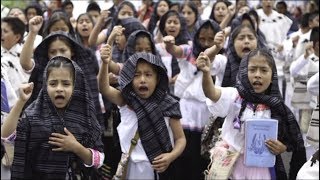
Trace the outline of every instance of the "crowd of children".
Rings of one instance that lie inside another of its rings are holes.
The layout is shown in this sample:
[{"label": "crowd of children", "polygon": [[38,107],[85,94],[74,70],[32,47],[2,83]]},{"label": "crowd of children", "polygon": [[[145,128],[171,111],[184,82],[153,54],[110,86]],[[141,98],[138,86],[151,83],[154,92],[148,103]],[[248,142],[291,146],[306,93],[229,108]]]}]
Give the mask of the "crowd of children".
[{"label": "crowd of children", "polygon": [[[27,5],[25,9],[14,7],[7,11],[2,5],[1,29],[1,179],[185,179],[200,180],[208,177],[208,173],[217,177],[228,170],[227,179],[319,179],[319,26],[318,1],[305,1],[299,6],[293,6],[291,10],[285,1],[261,0],[256,7],[246,0],[229,1],[225,0],[210,1],[206,4],[200,0],[182,1],[158,0],[143,0],[140,7],[136,7],[132,2],[124,0],[113,1],[113,6],[107,9],[94,1],[82,3],[87,5],[86,11],[75,17],[73,1],[69,0],[49,0],[48,4],[35,1]],[[277,139],[265,139],[264,146],[276,159],[273,167],[253,167],[245,165],[245,129],[246,119],[276,119],[278,123]],[[214,134],[220,140],[213,142],[210,158],[202,155],[204,128],[216,120],[215,129],[220,129],[221,134]],[[210,166],[222,160],[220,155],[212,153],[218,149],[221,153],[231,152],[239,154],[229,169],[212,172]],[[292,152],[287,165],[283,159],[285,152]]]}]

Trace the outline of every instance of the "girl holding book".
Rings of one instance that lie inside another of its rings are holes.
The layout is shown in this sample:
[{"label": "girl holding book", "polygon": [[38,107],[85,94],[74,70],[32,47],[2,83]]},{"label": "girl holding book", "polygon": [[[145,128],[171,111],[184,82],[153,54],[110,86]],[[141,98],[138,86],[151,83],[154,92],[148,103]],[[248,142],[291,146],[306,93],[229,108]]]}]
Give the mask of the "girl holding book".
[{"label": "girl holding book", "polygon": [[[291,160],[290,175],[296,175],[297,171],[296,167],[301,167],[306,160],[304,145],[300,129],[294,116],[284,103],[281,97],[278,85],[278,81],[276,68],[273,57],[267,49],[257,49],[252,51],[242,59],[239,70],[235,87],[218,87],[214,85],[210,73],[211,62],[207,56],[201,52],[197,60],[197,66],[203,73],[203,89],[207,98],[206,102],[210,111],[217,113],[221,117],[226,117],[223,125],[221,134],[223,143],[228,150],[240,152],[240,155],[234,164],[234,168],[231,172],[230,178],[235,179],[287,179],[287,177],[281,157],[281,153],[288,151],[300,152],[300,154]],[[245,138],[244,133],[244,122],[248,119],[252,119],[269,118],[278,119],[278,140],[268,139],[264,142],[266,146],[272,154],[276,155],[276,162],[274,167],[269,168],[255,167],[251,167],[244,165],[244,142]]]}]

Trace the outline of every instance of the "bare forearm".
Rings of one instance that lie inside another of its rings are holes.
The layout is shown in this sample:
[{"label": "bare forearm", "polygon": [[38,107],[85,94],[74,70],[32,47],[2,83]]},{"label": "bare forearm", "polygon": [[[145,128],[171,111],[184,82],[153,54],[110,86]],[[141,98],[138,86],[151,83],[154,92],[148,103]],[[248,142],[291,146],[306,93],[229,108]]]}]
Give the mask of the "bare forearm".
[{"label": "bare forearm", "polygon": [[102,28],[102,25],[99,23],[95,25],[90,35],[88,40],[89,46],[93,46],[97,45],[97,42],[98,36]]},{"label": "bare forearm", "polygon": [[209,58],[211,61],[212,62],[217,54],[218,54],[221,49],[222,48],[220,48],[215,45],[211,47],[207,49],[206,49],[205,53]]},{"label": "bare forearm", "polygon": [[79,143],[76,144],[78,145],[74,148],[74,152],[79,158],[80,156],[80,158],[85,164],[90,165],[93,163],[92,160],[92,154],[90,150]]},{"label": "bare forearm", "polygon": [[166,49],[171,55],[176,57],[177,58],[181,58],[183,54],[183,49],[180,47],[176,45],[171,45],[173,46],[166,46]]},{"label": "bare forearm", "polygon": [[20,116],[20,115],[25,104],[25,102],[19,99],[11,110],[9,114],[5,120],[1,128],[1,137],[5,138],[11,135],[16,129]]},{"label": "bare forearm", "polygon": [[26,41],[23,46],[20,56],[20,63],[23,69],[28,71],[32,69],[33,65],[32,58],[34,42],[36,38],[36,34],[30,31],[27,37]]},{"label": "bare forearm", "polygon": [[204,72],[203,74],[203,78],[202,83],[203,89],[205,96],[215,102],[219,99],[221,95],[221,91],[216,88],[213,82],[210,72]]},{"label": "bare forearm", "polygon": [[232,16],[233,15],[230,14],[226,15],[226,16],[222,21],[220,24],[220,28],[223,29],[228,26],[228,25],[232,18]]},{"label": "bare forearm", "polygon": [[114,74],[117,75],[119,75],[120,71],[120,65],[119,64],[114,62],[114,61],[111,60],[109,63],[109,71]]}]

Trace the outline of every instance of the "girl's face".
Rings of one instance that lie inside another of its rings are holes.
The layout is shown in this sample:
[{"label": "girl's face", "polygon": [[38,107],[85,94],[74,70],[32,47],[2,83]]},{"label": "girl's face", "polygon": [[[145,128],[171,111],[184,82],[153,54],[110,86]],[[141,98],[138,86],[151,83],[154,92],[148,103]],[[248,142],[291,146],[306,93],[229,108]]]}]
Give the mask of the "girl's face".
[{"label": "girl's face", "polygon": [[169,5],[166,3],[168,2],[162,1],[158,4],[157,11],[157,13],[159,17],[162,17],[168,10],[169,12]]},{"label": "girl's face", "polygon": [[152,49],[150,40],[146,37],[140,37],[136,39],[135,52],[141,52],[152,53]]},{"label": "girl's face", "polygon": [[18,43],[21,37],[22,36],[18,34],[14,34],[11,27],[8,23],[4,22],[2,22],[1,25],[1,46],[8,50],[10,50],[14,45]]},{"label": "girl's face", "polygon": [[257,39],[255,35],[248,27],[244,27],[236,37],[234,41],[234,46],[237,54],[241,59],[245,56],[244,55],[257,48]]},{"label": "girl's face", "polygon": [[116,45],[119,49],[120,50],[124,50],[125,46],[127,41],[125,35],[123,34],[121,35],[117,35],[115,41]]},{"label": "girl's face", "polygon": [[24,24],[27,24],[27,20],[25,15],[23,11],[18,8],[15,8],[11,9],[8,15],[8,17],[16,17],[20,19]]},{"label": "girl's face", "polygon": [[76,28],[79,33],[81,37],[89,37],[90,34],[93,28],[93,23],[88,16],[89,15],[82,15],[78,20]]},{"label": "girl's face", "polygon": [[53,68],[49,74],[47,82],[47,88],[48,94],[52,102],[56,108],[61,109],[65,108],[69,102],[70,99],[73,93],[74,85],[74,80],[69,68],[65,68],[61,67],[63,68]]},{"label": "girl's face", "polygon": [[184,6],[182,10],[182,13],[184,17],[186,20],[187,26],[190,27],[194,24],[196,19],[196,15],[194,11],[192,11],[192,9],[188,6]]},{"label": "girl's face", "polygon": [[73,55],[73,53],[70,46],[65,43],[64,41],[60,40],[55,40],[49,45],[48,50],[48,55],[49,59],[50,59],[56,56],[61,56],[65,57],[69,59],[71,59]]},{"label": "girl's face", "polygon": [[69,33],[69,31],[70,31],[68,26],[65,21],[61,20],[60,20],[56,22],[50,27],[49,32],[50,33],[55,32],[61,30],[59,31],[63,31]]},{"label": "girl's face", "polygon": [[153,93],[155,90],[157,85],[158,79],[157,73],[151,64],[147,62],[143,61],[139,61],[136,68],[135,75],[133,81],[133,89],[136,94],[140,97],[144,99],[146,99],[150,97]]},{"label": "girl's face", "polygon": [[214,29],[207,27],[209,28],[202,28],[199,33],[199,42],[202,48],[206,48],[205,49],[213,46],[214,44],[214,40],[215,34],[213,30]]},{"label": "girl's face", "polygon": [[227,14],[228,12],[228,8],[226,4],[222,2],[218,2],[215,7],[214,10],[214,16],[215,20],[219,23],[221,23],[224,18]]},{"label": "girl's face", "polygon": [[35,8],[29,8],[27,11],[27,20],[29,20],[37,15],[37,12]]},{"label": "girl's face", "polygon": [[181,27],[180,19],[177,16],[173,15],[175,16],[171,16],[166,20],[165,27],[165,31],[167,34],[168,35],[172,35],[170,36],[177,37],[179,35]]},{"label": "girl's face", "polygon": [[126,5],[124,5],[121,9],[118,14],[118,19],[124,19],[130,17],[134,17],[134,12],[130,6]]},{"label": "girl's face", "polygon": [[272,81],[272,69],[265,56],[259,55],[255,55],[249,59],[248,66],[248,78],[251,85],[256,93],[263,93],[267,90],[270,85]]}]

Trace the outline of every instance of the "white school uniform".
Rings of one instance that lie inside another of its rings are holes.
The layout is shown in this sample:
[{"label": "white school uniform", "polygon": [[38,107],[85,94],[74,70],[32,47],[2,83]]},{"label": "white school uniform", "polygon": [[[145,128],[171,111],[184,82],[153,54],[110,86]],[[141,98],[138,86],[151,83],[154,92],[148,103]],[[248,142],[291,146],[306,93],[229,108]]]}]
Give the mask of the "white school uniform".
[{"label": "white school uniform", "polygon": [[220,99],[216,102],[214,102],[207,98],[206,103],[210,111],[211,112],[215,112],[218,116],[222,117],[226,117],[222,126],[221,136],[224,141],[226,141],[230,148],[230,150],[236,151],[241,153],[240,157],[235,164],[233,173],[231,177],[237,179],[270,179],[270,174],[268,168],[264,168],[250,167],[245,166],[243,161],[244,145],[244,123],[246,119],[263,118],[271,118],[271,111],[269,107],[263,104],[258,104],[255,113],[251,106],[247,104],[246,108],[243,112],[241,119],[241,129],[235,129],[233,123],[234,118],[236,118],[240,112],[242,100],[236,88],[230,87],[223,88],[219,87],[217,88],[221,88],[221,95]]},{"label": "white school uniform", "polygon": [[[201,71],[197,71],[197,66],[188,61],[184,60],[179,60],[180,73],[177,78],[175,85],[174,91],[176,96],[180,97],[180,108],[182,116],[181,123],[184,129],[187,129],[200,132],[207,123],[209,119],[210,113],[205,103],[206,98],[203,91],[202,86],[202,78],[203,76]],[[221,84],[223,77],[226,61],[227,63],[226,57],[222,55],[216,55],[211,68],[211,75],[217,75],[218,82]]]},{"label": "white school uniform", "polygon": [[[154,170],[150,162],[142,145],[140,138],[139,138],[138,142],[132,151],[129,161],[127,173],[127,179],[154,179]],[[124,153],[128,153],[131,145],[131,139],[134,138],[136,132],[138,127],[138,120],[135,112],[126,105],[125,106],[119,107],[119,109],[121,116],[121,122],[118,126],[117,129],[119,136],[120,143],[122,152]],[[167,126],[172,146],[174,146],[174,142],[173,135],[172,131],[169,125],[169,117],[165,117],[165,121]]]}]

